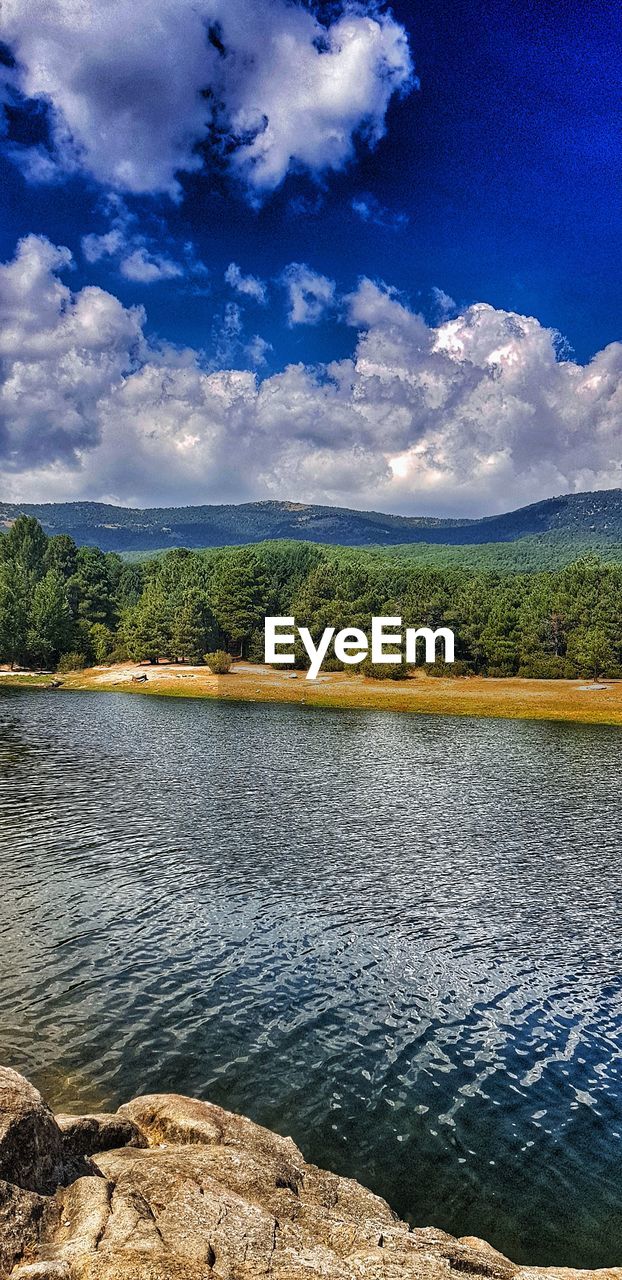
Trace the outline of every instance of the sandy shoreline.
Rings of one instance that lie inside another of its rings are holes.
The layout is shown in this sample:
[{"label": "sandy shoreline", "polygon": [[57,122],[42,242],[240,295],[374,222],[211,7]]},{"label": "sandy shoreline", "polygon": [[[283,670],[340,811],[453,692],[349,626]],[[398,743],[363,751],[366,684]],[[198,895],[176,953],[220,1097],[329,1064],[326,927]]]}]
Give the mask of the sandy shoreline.
[{"label": "sandy shoreline", "polygon": [[[0,672],[0,686],[47,688],[53,679],[62,680],[61,691],[86,690],[300,704],[308,706],[388,710],[411,713],[556,720],[622,725],[622,681],[604,681],[596,685],[584,680],[562,681],[510,678],[502,679],[475,677],[440,679],[419,675],[406,681],[378,681],[343,673],[325,673],[316,681],[308,681],[302,672],[280,671],[264,666],[236,663],[227,676],[213,676],[206,667],[163,664],[152,666],[127,663],[118,666],[93,668],[56,678],[49,674]],[[137,682],[136,676],[147,677]]]}]

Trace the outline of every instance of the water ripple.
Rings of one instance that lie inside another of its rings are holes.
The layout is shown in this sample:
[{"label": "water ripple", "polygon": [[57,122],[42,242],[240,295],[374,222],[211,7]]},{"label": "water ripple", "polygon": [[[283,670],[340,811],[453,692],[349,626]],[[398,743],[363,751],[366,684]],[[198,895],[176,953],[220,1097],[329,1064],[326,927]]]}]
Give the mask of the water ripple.
[{"label": "water ripple", "polygon": [[204,1095],[295,1137],[308,1157],[366,1181],[412,1221],[485,1237],[519,1261],[597,1266],[618,1263],[622,1254],[622,1088],[619,1045],[622,1028],[622,839],[619,832],[620,732],[600,727],[311,711],[304,708],[80,695],[62,696],[4,692],[0,696],[0,844],[2,855],[0,986],[0,1058],[31,1075],[57,1106],[114,1106],[140,1090],[171,1089]]}]

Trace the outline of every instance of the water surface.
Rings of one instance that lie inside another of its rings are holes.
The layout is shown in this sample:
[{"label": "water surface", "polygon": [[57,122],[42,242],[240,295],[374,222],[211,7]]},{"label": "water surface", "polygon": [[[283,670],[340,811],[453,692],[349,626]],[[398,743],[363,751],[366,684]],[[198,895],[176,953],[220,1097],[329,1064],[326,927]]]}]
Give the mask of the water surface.
[{"label": "water surface", "polygon": [[0,693],[0,1060],[26,1072],[58,1108],[114,1107],[139,1091],[172,1090],[204,1096],[294,1137],[308,1158],[363,1180],[411,1221],[484,1237],[518,1261],[582,1265],[622,1264],[622,1085],[619,1044],[622,1019],[622,836],[619,829],[620,731],[609,727],[414,716],[100,694],[7,692]]}]

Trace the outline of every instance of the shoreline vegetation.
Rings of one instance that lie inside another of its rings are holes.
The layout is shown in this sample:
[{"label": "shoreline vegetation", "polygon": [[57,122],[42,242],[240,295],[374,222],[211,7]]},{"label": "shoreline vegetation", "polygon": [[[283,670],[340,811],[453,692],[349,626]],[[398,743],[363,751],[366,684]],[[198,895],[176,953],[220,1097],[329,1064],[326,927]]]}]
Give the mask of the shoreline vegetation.
[{"label": "shoreline vegetation", "polygon": [[126,662],[104,667],[93,667],[56,676],[51,672],[0,670],[0,689],[7,687],[59,691],[115,692],[172,697],[209,698],[221,700],[278,703],[347,710],[377,710],[416,714],[527,719],[622,726],[622,681],[553,680],[472,676],[447,678],[429,676],[422,672],[403,680],[379,680],[342,672],[325,672],[315,681],[306,680],[306,672],[236,661],[227,675],[214,675],[206,665],[188,666],[163,662],[156,665]]},{"label": "shoreline vegetation", "polygon": [[[56,684],[68,689],[124,689],[128,691],[437,713],[622,724],[622,563],[606,563],[589,554],[558,571],[493,573],[486,570],[421,567],[381,550],[326,547],[291,541],[197,551],[170,551],[156,559],[129,565],[94,546],[77,546],[65,533],[49,538],[34,517],[21,515],[0,538],[0,665],[7,668],[3,683],[52,684],[32,672],[57,672]],[[401,619],[404,628],[420,629],[414,652],[397,665],[383,666],[366,659],[356,670],[339,653],[327,654],[316,680],[305,679],[311,650],[298,638],[292,646],[294,667],[266,668],[265,618],[299,619],[315,646],[328,631],[354,630],[369,635],[374,618]],[[455,637],[455,662],[430,661],[423,635],[427,629]],[[212,669],[217,658],[221,676]]]}]

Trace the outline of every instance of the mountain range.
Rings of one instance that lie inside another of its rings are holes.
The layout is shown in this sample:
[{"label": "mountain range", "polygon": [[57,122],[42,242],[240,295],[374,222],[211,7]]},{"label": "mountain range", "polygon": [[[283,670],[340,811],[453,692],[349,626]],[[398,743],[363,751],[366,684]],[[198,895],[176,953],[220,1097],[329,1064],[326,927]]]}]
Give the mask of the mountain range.
[{"label": "mountain range", "polygon": [[328,544],[358,546],[401,545],[421,543],[451,546],[513,542],[533,535],[564,534],[564,541],[575,541],[582,547],[591,541],[622,543],[622,488],[553,497],[507,513],[476,519],[446,519],[400,516],[320,505],[273,501],[226,505],[207,505],[172,508],[133,509],[96,502],[79,502],[40,504],[15,504],[0,502],[0,528],[8,527],[20,512],[36,516],[48,534],[68,533],[80,545],[96,545],[106,551],[145,552],[181,546],[199,548],[244,544],[272,539],[292,539]]}]

